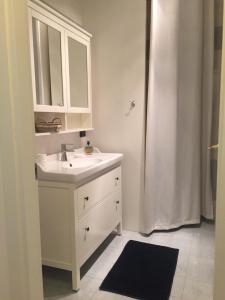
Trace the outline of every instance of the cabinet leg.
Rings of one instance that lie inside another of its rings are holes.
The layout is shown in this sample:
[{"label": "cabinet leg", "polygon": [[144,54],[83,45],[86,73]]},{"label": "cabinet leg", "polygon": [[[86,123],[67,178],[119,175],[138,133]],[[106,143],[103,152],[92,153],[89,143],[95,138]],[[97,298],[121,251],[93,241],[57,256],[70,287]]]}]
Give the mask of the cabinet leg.
[{"label": "cabinet leg", "polygon": [[116,228],[117,232],[118,235],[122,235],[122,223],[120,222],[117,226]]},{"label": "cabinet leg", "polygon": [[72,288],[74,291],[78,291],[80,288],[80,269],[74,269],[76,270],[72,270]]}]

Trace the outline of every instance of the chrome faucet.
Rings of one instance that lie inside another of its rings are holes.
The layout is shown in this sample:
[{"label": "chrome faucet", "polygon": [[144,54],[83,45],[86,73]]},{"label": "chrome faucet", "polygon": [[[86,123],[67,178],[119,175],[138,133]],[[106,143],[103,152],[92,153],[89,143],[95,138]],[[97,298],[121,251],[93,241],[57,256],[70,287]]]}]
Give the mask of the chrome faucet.
[{"label": "chrome faucet", "polygon": [[67,149],[67,146],[75,146],[72,144],[61,144],[61,161],[68,161],[67,154],[67,152],[71,152],[74,150],[72,149]]}]

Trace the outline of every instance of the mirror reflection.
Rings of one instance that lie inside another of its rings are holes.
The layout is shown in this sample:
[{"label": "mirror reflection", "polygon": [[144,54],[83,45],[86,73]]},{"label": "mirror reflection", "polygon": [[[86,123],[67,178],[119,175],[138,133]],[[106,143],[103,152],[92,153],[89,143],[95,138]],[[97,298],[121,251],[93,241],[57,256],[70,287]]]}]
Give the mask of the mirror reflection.
[{"label": "mirror reflection", "polygon": [[55,29],[34,18],[32,19],[33,32],[34,58],[35,68],[36,90],[37,100],[37,104],[42,105],[63,106],[63,91],[62,68],[61,45],[61,33]]},{"label": "mirror reflection", "polygon": [[70,106],[75,107],[88,108],[88,82],[87,59],[87,49],[86,45],[82,44],[75,40],[70,37],[68,39],[69,62],[70,87]]}]

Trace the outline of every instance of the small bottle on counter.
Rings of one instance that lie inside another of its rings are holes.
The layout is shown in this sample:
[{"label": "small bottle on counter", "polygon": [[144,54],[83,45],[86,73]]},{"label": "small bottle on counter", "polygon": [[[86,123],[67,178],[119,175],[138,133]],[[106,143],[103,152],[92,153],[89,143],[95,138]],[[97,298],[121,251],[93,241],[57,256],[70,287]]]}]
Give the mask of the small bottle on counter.
[{"label": "small bottle on counter", "polygon": [[91,141],[87,141],[87,143],[85,147],[84,148],[85,153],[88,154],[92,154],[93,152],[93,147],[90,142]]}]

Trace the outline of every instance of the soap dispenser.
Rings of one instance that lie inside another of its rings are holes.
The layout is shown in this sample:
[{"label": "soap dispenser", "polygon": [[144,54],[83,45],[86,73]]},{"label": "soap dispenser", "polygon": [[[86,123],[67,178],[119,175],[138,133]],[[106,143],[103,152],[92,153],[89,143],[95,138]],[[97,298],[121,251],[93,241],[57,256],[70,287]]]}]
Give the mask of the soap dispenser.
[{"label": "soap dispenser", "polygon": [[85,153],[88,154],[92,154],[93,150],[93,146],[91,145],[90,141],[87,141],[87,143],[84,149]]}]

